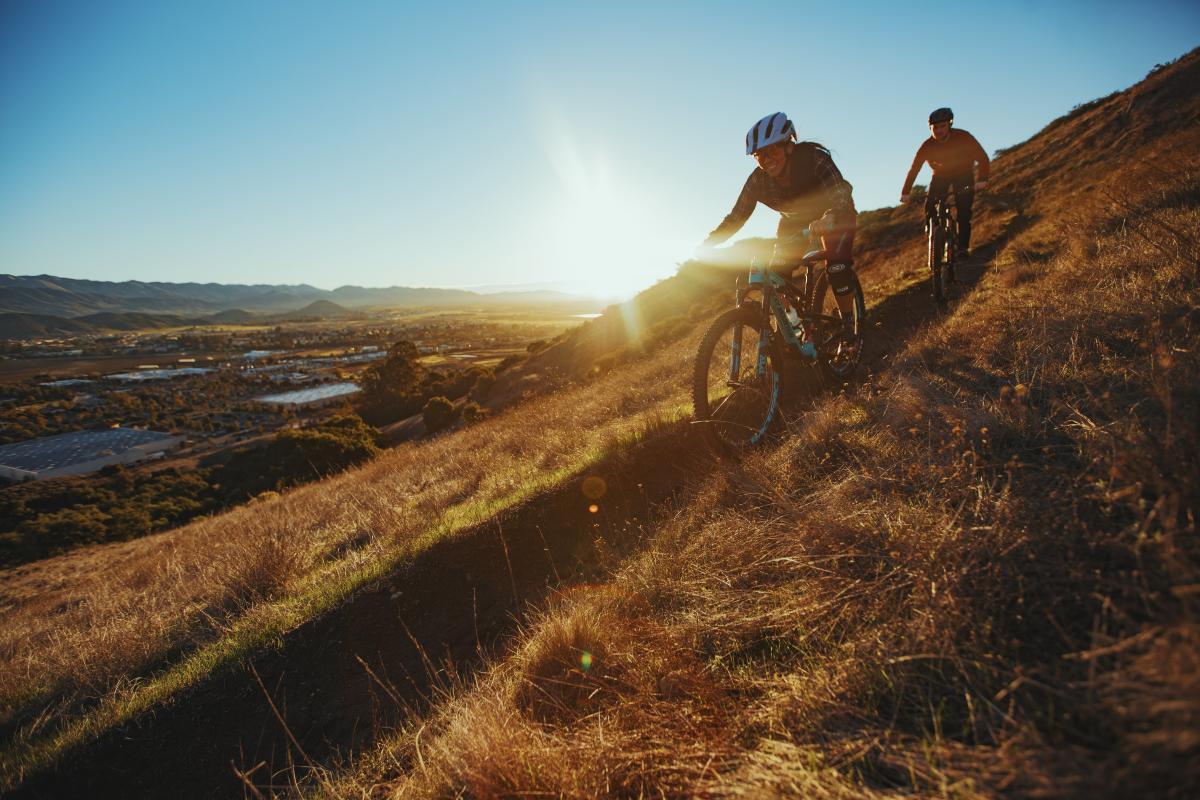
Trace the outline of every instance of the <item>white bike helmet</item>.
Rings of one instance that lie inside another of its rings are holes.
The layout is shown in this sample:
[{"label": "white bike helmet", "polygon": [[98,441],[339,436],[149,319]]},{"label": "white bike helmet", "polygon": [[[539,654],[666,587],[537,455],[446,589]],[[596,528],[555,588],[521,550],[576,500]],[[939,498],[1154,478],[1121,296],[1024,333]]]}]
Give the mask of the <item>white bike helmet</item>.
[{"label": "white bike helmet", "polygon": [[746,138],[746,154],[751,155],[756,151],[770,145],[793,137],[795,133],[794,125],[783,112],[776,112],[761,119],[748,131]]}]

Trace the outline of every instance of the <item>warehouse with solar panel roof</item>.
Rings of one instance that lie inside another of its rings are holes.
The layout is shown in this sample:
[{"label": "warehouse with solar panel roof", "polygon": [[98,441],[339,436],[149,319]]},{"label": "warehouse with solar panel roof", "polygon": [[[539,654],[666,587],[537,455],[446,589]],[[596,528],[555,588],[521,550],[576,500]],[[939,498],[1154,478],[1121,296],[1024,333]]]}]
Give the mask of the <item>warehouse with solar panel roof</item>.
[{"label": "warehouse with solar panel roof", "polygon": [[167,433],[139,429],[115,427],[101,430],[77,431],[0,446],[0,477],[15,481],[37,480],[90,473],[109,465],[130,463],[163,457],[181,446],[184,437]]}]

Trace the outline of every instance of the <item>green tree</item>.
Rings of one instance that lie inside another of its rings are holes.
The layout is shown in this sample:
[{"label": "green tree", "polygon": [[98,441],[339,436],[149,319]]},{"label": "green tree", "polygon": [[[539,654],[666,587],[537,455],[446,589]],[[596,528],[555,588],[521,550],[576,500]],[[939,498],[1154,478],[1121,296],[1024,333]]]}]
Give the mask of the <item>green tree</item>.
[{"label": "green tree", "polygon": [[423,418],[426,431],[431,434],[439,432],[450,426],[457,417],[457,410],[450,400],[442,396],[437,396],[430,399],[423,408]]},{"label": "green tree", "polygon": [[415,345],[407,341],[398,341],[390,348],[386,359],[371,366],[365,371],[362,382],[363,391],[360,397],[359,406],[363,418],[374,424],[385,424],[415,413],[420,408],[421,386],[427,374],[427,370],[419,361],[419,354]]},{"label": "green tree", "polygon": [[378,431],[366,424],[359,417],[350,415],[331,419],[307,428],[283,431],[267,444],[245,448],[236,452],[229,462],[214,470],[211,480],[220,486],[225,502],[240,502],[267,490],[277,490],[332,473],[378,454]]}]

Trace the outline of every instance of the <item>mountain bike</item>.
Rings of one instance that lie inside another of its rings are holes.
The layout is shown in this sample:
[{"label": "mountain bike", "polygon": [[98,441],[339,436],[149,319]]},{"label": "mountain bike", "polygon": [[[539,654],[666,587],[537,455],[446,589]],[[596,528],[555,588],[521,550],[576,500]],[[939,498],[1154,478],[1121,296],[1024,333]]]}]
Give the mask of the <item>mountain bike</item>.
[{"label": "mountain bike", "polygon": [[[761,443],[778,422],[785,364],[816,365],[822,377],[840,384],[851,376],[861,359],[866,321],[865,300],[857,277],[847,264],[853,302],[851,310],[842,314],[830,286],[826,251],[813,249],[799,260],[806,273],[800,288],[756,260],[752,262],[748,276],[739,276],[735,285],[735,307],[721,314],[710,324],[698,348],[693,377],[694,416],[710,445],[721,455],[732,455]],[[787,297],[797,321],[791,321],[780,298]],[[747,299],[751,292],[761,293],[761,299]]]},{"label": "mountain bike", "polygon": [[957,219],[953,211],[954,206],[950,201],[947,194],[934,201],[933,211],[926,216],[925,225],[928,238],[928,254],[927,261],[930,272],[933,299],[940,306],[945,306],[948,300],[949,286],[955,281],[954,268],[957,257],[958,228]]}]

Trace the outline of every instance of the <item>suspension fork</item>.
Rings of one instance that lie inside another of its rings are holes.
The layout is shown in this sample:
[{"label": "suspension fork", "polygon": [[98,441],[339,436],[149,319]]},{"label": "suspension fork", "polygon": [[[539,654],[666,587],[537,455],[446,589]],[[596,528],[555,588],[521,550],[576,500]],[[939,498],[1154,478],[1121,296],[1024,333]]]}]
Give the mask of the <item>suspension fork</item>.
[{"label": "suspension fork", "polygon": [[[740,376],[740,364],[742,337],[742,325],[735,325],[732,340],[728,381],[732,384],[737,382]],[[749,288],[746,277],[739,275],[735,283],[735,308],[740,308]]]},{"label": "suspension fork", "polygon": [[759,338],[757,350],[756,377],[760,379],[766,374],[766,364],[770,346],[770,338],[771,334],[770,319],[772,312],[772,307],[775,301],[774,292],[769,283],[764,288],[763,294],[762,315],[759,324]]}]

